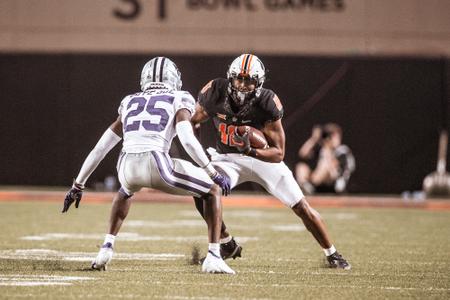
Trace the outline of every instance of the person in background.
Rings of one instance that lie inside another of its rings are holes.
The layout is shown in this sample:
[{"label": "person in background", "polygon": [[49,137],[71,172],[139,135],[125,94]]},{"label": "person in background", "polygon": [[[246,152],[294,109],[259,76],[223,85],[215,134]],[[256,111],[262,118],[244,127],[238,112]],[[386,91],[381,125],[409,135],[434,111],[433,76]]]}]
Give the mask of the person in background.
[{"label": "person in background", "polygon": [[342,144],[342,130],[340,126],[334,123],[328,123],[322,126],[314,126],[310,137],[300,148],[298,153],[300,161],[296,166],[296,178],[298,183],[306,193],[311,194],[318,192],[329,193],[343,193],[347,191],[347,186],[351,175],[355,169],[355,160],[350,148],[346,145]]}]

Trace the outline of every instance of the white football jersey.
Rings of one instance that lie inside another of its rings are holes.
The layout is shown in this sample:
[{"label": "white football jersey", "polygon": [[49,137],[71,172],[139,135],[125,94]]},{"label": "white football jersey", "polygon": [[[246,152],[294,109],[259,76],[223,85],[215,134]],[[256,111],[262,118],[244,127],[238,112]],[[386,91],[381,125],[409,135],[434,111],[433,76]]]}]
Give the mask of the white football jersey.
[{"label": "white football jersey", "polygon": [[118,110],[123,126],[123,152],[130,153],[140,153],[154,150],[159,151],[168,152],[173,139],[176,135],[175,124],[175,116],[178,110],[183,109],[188,109],[193,115],[195,108],[195,101],[193,97],[189,92],[164,89],[153,89],[126,96],[122,101]]}]

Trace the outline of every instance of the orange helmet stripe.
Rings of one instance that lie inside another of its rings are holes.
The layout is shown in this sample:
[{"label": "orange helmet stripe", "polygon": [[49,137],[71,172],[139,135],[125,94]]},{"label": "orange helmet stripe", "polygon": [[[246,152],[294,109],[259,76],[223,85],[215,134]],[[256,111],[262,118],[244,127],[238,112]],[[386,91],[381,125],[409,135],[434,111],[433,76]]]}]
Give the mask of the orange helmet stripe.
[{"label": "orange helmet stripe", "polygon": [[246,71],[245,68],[246,62],[248,58],[248,54],[246,54],[243,59],[242,61],[241,68],[241,73],[244,73],[245,75]]},{"label": "orange helmet stripe", "polygon": [[241,68],[241,73],[244,74],[249,74],[251,64],[252,60],[252,59],[254,55],[250,54],[246,54],[242,61]]}]

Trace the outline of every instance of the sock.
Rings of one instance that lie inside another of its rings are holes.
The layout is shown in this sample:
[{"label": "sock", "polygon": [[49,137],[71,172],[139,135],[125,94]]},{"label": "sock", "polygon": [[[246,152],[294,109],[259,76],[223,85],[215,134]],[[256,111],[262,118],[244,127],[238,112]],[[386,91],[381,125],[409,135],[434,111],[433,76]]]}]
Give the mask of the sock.
[{"label": "sock", "polygon": [[230,242],[232,240],[232,236],[230,234],[228,237],[221,239],[220,240],[220,244],[224,244]]},{"label": "sock", "polygon": [[115,238],[116,236],[110,234],[106,234],[105,237],[103,245],[104,244],[105,244],[109,242],[114,247]]},{"label": "sock", "polygon": [[324,252],[326,256],[329,256],[335,253],[336,251],[336,249],[333,244],[331,247],[327,249],[323,249]]},{"label": "sock", "polygon": [[212,253],[218,257],[221,257],[220,252],[220,244],[218,243],[209,243],[208,250],[212,252]]}]

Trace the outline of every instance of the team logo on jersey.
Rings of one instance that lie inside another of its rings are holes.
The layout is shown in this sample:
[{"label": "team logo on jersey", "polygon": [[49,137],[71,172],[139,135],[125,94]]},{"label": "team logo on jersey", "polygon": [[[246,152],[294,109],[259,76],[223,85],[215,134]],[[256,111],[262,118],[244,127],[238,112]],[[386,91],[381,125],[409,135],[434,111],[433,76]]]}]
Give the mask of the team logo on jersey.
[{"label": "team logo on jersey", "polygon": [[216,113],[216,116],[219,118],[223,120],[226,120],[227,118],[228,117],[224,114]]}]

